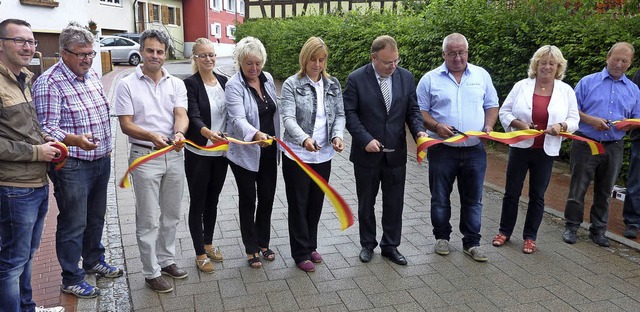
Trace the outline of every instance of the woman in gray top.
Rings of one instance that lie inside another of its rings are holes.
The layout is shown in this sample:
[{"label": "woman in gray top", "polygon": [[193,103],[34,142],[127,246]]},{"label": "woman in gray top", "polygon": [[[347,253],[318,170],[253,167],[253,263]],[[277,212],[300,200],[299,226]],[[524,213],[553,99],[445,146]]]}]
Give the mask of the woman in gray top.
[{"label": "woman in gray top", "polygon": [[[268,261],[275,260],[275,253],[269,248],[270,234],[270,222],[276,186],[277,170],[277,145],[263,142],[250,145],[237,144],[230,142],[227,157],[238,187],[239,201],[240,230],[248,261],[249,267],[260,268],[262,264],[259,257],[259,252]],[[236,64],[238,71],[226,84],[225,95],[228,116],[227,129],[231,137],[247,141],[258,141],[267,139],[272,136],[279,136],[280,128],[275,85],[271,74],[261,71],[267,57],[264,46],[257,38],[247,37],[238,42],[235,50]]]}]

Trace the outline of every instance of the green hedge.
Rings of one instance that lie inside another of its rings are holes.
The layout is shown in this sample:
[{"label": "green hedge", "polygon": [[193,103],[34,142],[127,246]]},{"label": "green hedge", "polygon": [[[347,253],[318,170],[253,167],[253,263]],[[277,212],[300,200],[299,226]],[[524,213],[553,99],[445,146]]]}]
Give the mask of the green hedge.
[{"label": "green hedge", "polygon": [[[443,64],[441,53],[442,40],[448,33],[457,32],[464,34],[469,42],[469,61],[488,70],[502,102],[516,81],[526,78],[529,59],[540,46],[550,44],[558,46],[568,61],[567,75],[564,81],[574,86],[582,76],[604,69],[607,50],[617,41],[628,41],[640,49],[640,18],[612,11],[605,14],[594,14],[595,1],[582,1],[586,4],[580,9],[566,9],[563,1],[518,1],[514,8],[508,8],[504,2],[480,0],[436,0],[427,2],[412,2],[404,12],[357,11],[328,14],[300,16],[282,19],[262,19],[250,20],[238,26],[235,35],[238,40],[247,36],[258,37],[264,44],[268,54],[265,70],[282,80],[298,71],[298,51],[309,36],[321,36],[329,47],[328,70],[343,83],[350,72],[370,61],[370,45],[374,38],[383,34],[391,35],[397,40],[402,61],[401,66],[411,71],[417,82],[426,72]],[[567,159],[570,142],[566,142],[561,153],[562,158]],[[627,162],[626,154],[621,179],[626,180]]]}]

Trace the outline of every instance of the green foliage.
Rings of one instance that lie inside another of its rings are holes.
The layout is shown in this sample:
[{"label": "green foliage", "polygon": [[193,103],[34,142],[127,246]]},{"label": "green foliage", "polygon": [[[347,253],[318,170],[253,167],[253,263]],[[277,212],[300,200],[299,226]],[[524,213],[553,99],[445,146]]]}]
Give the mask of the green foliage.
[{"label": "green foliage", "polygon": [[[530,58],[540,46],[548,44],[556,45],[563,53],[568,62],[565,82],[573,86],[585,75],[602,70],[606,65],[606,53],[615,42],[626,41],[640,48],[640,18],[627,14],[637,12],[639,0],[628,1],[623,8],[598,15],[595,10],[598,1],[582,1],[582,7],[566,9],[564,0],[530,0],[518,1],[510,7],[506,1],[468,0],[430,0],[426,1],[402,0],[403,9],[398,13],[375,10],[344,12],[340,11],[330,14],[308,15],[283,19],[260,19],[248,21],[237,26],[236,39],[248,36],[258,37],[264,44],[269,56],[264,69],[282,81],[299,70],[298,54],[303,43],[311,36],[320,36],[329,46],[328,71],[344,84],[349,73],[361,66],[370,62],[370,45],[375,37],[385,34],[391,35],[397,40],[402,61],[401,66],[412,72],[417,82],[425,73],[443,64],[441,48],[443,38],[454,31],[464,34],[469,42],[469,62],[484,67],[491,74],[495,86],[502,101],[517,81],[526,78]],[[570,143],[564,143],[560,157],[567,160]],[[624,166],[628,165],[627,152]]]}]

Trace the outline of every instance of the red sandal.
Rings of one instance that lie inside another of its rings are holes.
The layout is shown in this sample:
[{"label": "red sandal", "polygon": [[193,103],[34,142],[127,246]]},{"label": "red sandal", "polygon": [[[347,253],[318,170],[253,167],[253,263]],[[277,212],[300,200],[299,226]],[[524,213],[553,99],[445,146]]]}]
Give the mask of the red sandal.
[{"label": "red sandal", "polygon": [[537,251],[536,244],[534,240],[530,239],[525,239],[524,242],[523,249],[523,253],[527,254],[531,254]]},{"label": "red sandal", "polygon": [[507,236],[502,233],[498,233],[493,239],[492,244],[497,247],[503,246],[508,240],[509,242],[510,237]]}]

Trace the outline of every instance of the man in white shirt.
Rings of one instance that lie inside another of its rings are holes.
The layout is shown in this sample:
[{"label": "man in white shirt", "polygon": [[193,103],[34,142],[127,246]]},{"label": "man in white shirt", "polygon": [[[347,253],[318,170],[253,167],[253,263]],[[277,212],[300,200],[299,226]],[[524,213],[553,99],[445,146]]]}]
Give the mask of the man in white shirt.
[{"label": "man in white shirt", "polygon": [[129,136],[131,146],[129,162],[174,143],[177,149],[143,164],[131,173],[136,201],[136,232],[145,284],[153,290],[160,293],[171,292],[174,287],[160,275],[166,275],[178,279],[187,277],[187,272],[177,266],[174,261],[175,253],[176,228],[180,219],[180,208],[184,185],[184,165],[182,149],[184,145],[184,134],[188,128],[187,103],[187,92],[183,82],[179,79],[169,74],[163,67],[169,45],[169,37],[165,32],[151,29],[143,32],[140,39],[143,64],[139,65],[134,73],[122,79],[116,88],[116,110],[122,131]]}]

